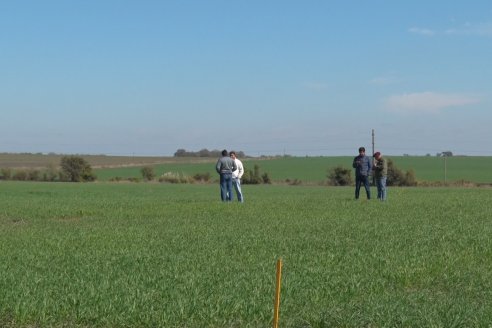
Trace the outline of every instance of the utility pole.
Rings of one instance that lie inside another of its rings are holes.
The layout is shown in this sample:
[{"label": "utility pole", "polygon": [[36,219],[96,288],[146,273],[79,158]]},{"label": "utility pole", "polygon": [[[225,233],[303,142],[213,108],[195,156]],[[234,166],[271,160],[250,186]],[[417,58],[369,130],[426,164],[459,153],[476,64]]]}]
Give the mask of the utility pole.
[{"label": "utility pole", "polygon": [[444,182],[447,183],[447,156],[445,153],[444,158]]},{"label": "utility pole", "polygon": [[[374,166],[375,161],[373,157],[373,156],[375,152],[375,133],[373,128],[372,130],[372,152],[371,156]],[[375,176],[371,171],[370,174],[372,174],[373,185],[377,184],[376,183]]]},{"label": "utility pole", "polygon": [[375,133],[373,128],[372,130],[372,152],[371,157],[375,152]]}]

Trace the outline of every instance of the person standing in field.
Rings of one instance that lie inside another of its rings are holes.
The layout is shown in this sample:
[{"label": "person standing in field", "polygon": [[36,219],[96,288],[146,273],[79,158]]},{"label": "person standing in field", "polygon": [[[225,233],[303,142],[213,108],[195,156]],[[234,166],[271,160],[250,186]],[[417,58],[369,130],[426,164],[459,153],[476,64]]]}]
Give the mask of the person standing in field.
[{"label": "person standing in field", "polygon": [[233,201],[232,186],[232,172],[238,170],[234,160],[228,156],[228,152],[224,149],[222,152],[222,157],[217,160],[216,166],[216,170],[220,177],[220,181],[221,201]]},{"label": "person standing in field", "polygon": [[371,197],[370,190],[369,176],[371,172],[372,166],[372,161],[369,157],[365,155],[365,148],[360,146],[359,151],[359,155],[354,158],[353,163],[353,168],[355,168],[356,185],[355,188],[355,199],[359,199],[359,194],[361,185],[364,184],[368,201]]},{"label": "person standing in field", "polygon": [[232,172],[232,183],[235,190],[239,202],[244,202],[243,193],[242,194],[241,183],[241,177],[243,176],[244,172],[244,168],[242,163],[236,156],[236,155],[235,151],[231,151],[230,154],[231,159],[233,159],[235,163],[237,168],[236,170]]},{"label": "person standing in field", "polygon": [[386,185],[388,169],[388,165],[386,159],[382,156],[380,152],[376,152],[373,156],[375,160],[373,169],[378,193],[377,200],[385,201],[387,197],[387,190]]}]

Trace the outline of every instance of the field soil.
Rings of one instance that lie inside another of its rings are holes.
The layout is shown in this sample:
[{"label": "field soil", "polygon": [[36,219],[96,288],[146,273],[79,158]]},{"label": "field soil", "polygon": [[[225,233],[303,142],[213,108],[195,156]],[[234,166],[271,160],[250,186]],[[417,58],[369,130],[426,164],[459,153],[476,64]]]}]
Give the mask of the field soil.
[{"label": "field soil", "polygon": [[[94,168],[109,168],[128,167],[148,165],[185,163],[200,163],[215,162],[216,158],[188,158],[149,156],[118,156],[96,155],[76,155],[83,157]],[[20,154],[0,153],[0,168],[31,168],[42,169],[51,166],[58,166],[62,157],[67,155],[51,154]]]}]

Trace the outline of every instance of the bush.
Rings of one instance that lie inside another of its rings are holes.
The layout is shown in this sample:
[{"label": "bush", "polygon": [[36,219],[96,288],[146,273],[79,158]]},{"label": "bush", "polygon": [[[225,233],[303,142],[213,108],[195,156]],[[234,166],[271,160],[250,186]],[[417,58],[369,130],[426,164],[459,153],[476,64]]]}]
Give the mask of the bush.
[{"label": "bush", "polygon": [[78,182],[82,182],[93,181],[97,178],[93,173],[90,164],[86,160],[81,157],[77,156],[65,156],[61,158],[61,168],[63,173],[63,177],[65,181]]},{"label": "bush", "polygon": [[190,177],[183,174],[176,173],[172,172],[168,172],[164,174],[159,178],[159,182],[164,182],[176,184],[180,184],[180,183],[184,184],[189,183],[194,183],[193,178]]},{"label": "bush", "polygon": [[332,168],[328,171],[328,176],[327,174],[329,184],[335,186],[344,186],[351,185],[352,183],[352,170],[341,166],[337,166]]},{"label": "bush", "polygon": [[271,184],[271,180],[268,174],[269,173],[265,173],[260,177],[262,178],[262,182],[265,184]]},{"label": "bush", "polygon": [[27,180],[32,181],[39,181],[40,179],[40,171],[35,169],[31,169],[27,171]]},{"label": "bush", "polygon": [[0,172],[3,180],[10,180],[12,177],[12,169],[10,168],[2,168]]},{"label": "bush", "polygon": [[143,168],[142,166],[141,173],[144,180],[149,181],[153,180],[155,178],[155,174],[154,169],[152,166],[144,166]]},{"label": "bush", "polygon": [[43,181],[55,181],[59,176],[59,172],[57,168],[56,168],[54,164],[49,164],[47,167],[45,172],[43,172]]},{"label": "bush", "polygon": [[245,171],[242,177],[242,183],[245,184],[270,184],[271,180],[268,173],[261,174],[259,165],[255,165],[253,171],[249,170],[245,170]]},{"label": "bush", "polygon": [[411,169],[406,172],[405,177],[406,186],[416,186],[418,183],[416,179],[415,173],[413,169]]},{"label": "bush", "polygon": [[209,182],[211,177],[210,173],[208,172],[204,173],[198,173],[193,176],[193,179],[198,182]]},{"label": "bush", "polygon": [[401,170],[396,167],[391,159],[388,159],[388,167],[387,186],[416,186],[417,183],[414,171],[410,170],[405,172]]},{"label": "bush", "polygon": [[28,172],[26,170],[20,169],[14,172],[12,179],[14,180],[23,181],[27,180],[28,176]]},{"label": "bush", "polygon": [[302,185],[302,180],[295,178],[294,180],[286,179],[285,182],[289,185],[293,186],[297,186]]}]

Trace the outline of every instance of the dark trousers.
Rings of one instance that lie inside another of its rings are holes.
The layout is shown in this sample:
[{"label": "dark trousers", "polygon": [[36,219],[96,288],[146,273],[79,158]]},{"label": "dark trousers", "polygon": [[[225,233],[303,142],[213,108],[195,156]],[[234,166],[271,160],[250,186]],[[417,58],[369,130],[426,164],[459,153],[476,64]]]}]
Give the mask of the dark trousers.
[{"label": "dark trousers", "polygon": [[356,176],[355,199],[359,199],[360,188],[363,183],[364,186],[366,191],[367,199],[370,199],[371,197],[370,192],[370,188],[369,177],[368,176],[358,175],[360,176]]},{"label": "dark trousers", "polygon": [[232,201],[233,197],[232,188],[232,173],[223,173],[221,174],[220,175],[220,182],[221,200],[224,201]]}]

